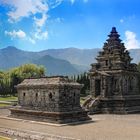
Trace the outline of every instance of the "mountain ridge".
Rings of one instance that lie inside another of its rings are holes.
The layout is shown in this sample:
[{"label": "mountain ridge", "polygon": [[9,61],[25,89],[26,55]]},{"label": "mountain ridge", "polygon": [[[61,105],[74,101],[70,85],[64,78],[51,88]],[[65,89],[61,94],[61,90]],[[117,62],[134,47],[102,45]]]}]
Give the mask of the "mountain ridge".
[{"label": "mountain ridge", "polygon": [[[13,46],[9,46],[6,48],[0,49],[0,69],[7,69],[19,66],[20,65],[27,63],[32,63],[43,64],[50,69],[52,71],[53,71],[52,75],[55,74],[62,74],[67,73],[67,74],[78,73],[86,71],[89,69],[90,69],[90,64],[96,62],[96,59],[95,59],[101,49],[99,48],[87,49],[71,48],[53,49],[49,49],[37,52],[34,52],[22,50],[17,48]],[[129,50],[130,54],[130,55],[133,59],[132,63],[133,62],[136,63],[140,62],[140,49],[131,49],[133,50]],[[63,63],[64,64],[62,72],[60,70],[58,73],[56,72],[57,70],[53,65],[57,65],[56,64],[57,61],[58,65]],[[50,65],[52,64],[47,61],[51,61],[55,64]],[[68,66],[69,68],[70,69],[65,68],[65,64],[67,68]],[[48,67],[52,67],[54,69],[51,69]],[[46,59],[45,57],[46,55]],[[46,60],[46,64],[45,62]],[[71,73],[70,71],[71,69]]]}]

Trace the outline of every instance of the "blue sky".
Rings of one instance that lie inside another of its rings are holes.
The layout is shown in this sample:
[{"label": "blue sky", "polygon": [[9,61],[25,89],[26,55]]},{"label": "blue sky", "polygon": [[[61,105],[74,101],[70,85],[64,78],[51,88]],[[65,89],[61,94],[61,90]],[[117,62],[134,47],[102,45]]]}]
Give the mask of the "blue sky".
[{"label": "blue sky", "polygon": [[140,8],[139,10],[140,0],[0,0],[0,49],[9,46],[14,46],[18,48],[23,50],[34,51],[38,51],[47,49],[66,48],[71,47],[82,48],[101,48],[113,26],[115,26],[121,36],[121,38],[126,45],[127,49],[140,48],[140,27],[139,29],[140,21]]}]

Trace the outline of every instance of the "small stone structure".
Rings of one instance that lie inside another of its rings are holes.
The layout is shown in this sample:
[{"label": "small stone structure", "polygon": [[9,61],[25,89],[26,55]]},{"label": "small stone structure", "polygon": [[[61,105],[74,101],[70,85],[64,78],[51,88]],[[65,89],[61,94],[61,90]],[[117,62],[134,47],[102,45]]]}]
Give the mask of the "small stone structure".
[{"label": "small stone structure", "polygon": [[17,117],[24,117],[32,119],[37,119],[50,122],[59,123],[66,123],[79,121],[83,121],[89,119],[88,115],[87,117],[87,112],[82,109],[80,105],[80,90],[82,87],[82,85],[78,83],[70,81],[67,77],[59,76],[57,77],[50,77],[35,79],[25,79],[21,84],[17,85],[18,97],[18,106],[15,106],[17,107],[11,109],[11,115]]},{"label": "small stone structure", "polygon": [[[92,97],[92,99],[88,99],[87,103],[90,108],[91,112],[106,113],[123,113],[121,114],[129,113],[140,112],[140,82],[139,80],[140,74],[137,69],[137,65],[133,63],[131,63],[132,58],[130,56],[124,45],[119,38],[120,35],[117,32],[115,27],[113,27],[108,39],[106,39],[108,40],[104,43],[103,50],[99,52],[99,54],[96,59],[98,63],[91,64],[92,68],[89,72],[90,80],[90,90]],[[96,97],[98,99],[98,103],[96,99]],[[94,106],[94,102],[96,104],[96,106]],[[95,99],[96,103],[94,100]]]}]

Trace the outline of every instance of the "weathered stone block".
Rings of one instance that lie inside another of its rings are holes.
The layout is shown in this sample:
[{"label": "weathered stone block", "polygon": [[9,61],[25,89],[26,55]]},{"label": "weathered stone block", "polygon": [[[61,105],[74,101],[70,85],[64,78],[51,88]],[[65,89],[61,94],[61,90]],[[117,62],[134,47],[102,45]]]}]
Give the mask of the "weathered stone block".
[{"label": "weathered stone block", "polygon": [[11,109],[11,115],[14,116],[22,118],[33,119],[37,119],[39,120],[57,123],[66,123],[78,121],[83,121],[89,119],[88,115],[87,117],[87,112],[82,109],[80,105],[80,90],[82,87],[82,85],[78,83],[71,81],[66,77],[59,76],[57,77],[51,77],[35,79],[25,79],[22,83],[17,86],[18,96],[18,106],[14,108]]}]

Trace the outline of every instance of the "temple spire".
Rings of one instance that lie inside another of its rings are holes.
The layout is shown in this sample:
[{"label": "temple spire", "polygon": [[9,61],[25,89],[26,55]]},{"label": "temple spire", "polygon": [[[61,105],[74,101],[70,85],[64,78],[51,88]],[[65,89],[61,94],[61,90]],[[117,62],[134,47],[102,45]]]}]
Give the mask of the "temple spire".
[{"label": "temple spire", "polygon": [[112,29],[109,35],[107,36],[109,37],[104,44],[104,47],[102,48],[107,49],[111,48],[109,49],[114,48],[115,49],[116,48],[120,48],[125,49],[125,47],[124,47],[122,42],[121,44],[121,39],[119,38],[120,36],[117,31],[115,27],[112,27]]},{"label": "temple spire", "polygon": [[112,27],[112,31],[110,32],[114,33],[112,32],[117,32],[116,29],[116,27]]},{"label": "temple spire", "polygon": [[108,40],[107,38],[107,41],[108,43],[112,42],[116,41],[114,42],[121,43],[121,40],[119,38],[120,36],[116,30],[116,27],[112,27],[112,29],[109,35],[108,34],[109,38]]}]

